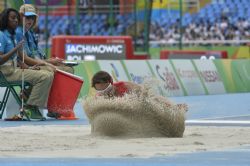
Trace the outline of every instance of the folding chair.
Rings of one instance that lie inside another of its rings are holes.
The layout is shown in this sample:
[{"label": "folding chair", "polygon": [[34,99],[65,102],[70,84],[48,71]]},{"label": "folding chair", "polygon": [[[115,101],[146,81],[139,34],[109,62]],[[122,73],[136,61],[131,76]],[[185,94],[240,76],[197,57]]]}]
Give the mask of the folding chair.
[{"label": "folding chair", "polygon": [[[22,86],[22,82],[20,81],[7,81],[7,80],[1,71],[0,72],[0,87],[4,87],[6,88],[5,91],[2,101],[0,101],[0,119],[2,119],[3,114],[6,107],[6,103],[7,104],[10,93],[12,94],[20,107],[21,107],[22,102],[21,99],[15,89],[15,87],[20,87]],[[25,112],[24,111],[24,116],[28,119],[26,120],[30,120],[28,116],[27,116]],[[29,86],[29,83],[25,82],[24,86]]]}]

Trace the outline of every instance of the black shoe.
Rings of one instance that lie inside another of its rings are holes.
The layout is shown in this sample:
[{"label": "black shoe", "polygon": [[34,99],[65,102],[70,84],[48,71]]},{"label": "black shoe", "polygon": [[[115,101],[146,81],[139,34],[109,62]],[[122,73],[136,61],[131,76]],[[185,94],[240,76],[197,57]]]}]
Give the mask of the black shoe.
[{"label": "black shoe", "polygon": [[60,114],[55,112],[48,112],[47,115],[49,117],[58,119],[59,117],[60,119]]}]

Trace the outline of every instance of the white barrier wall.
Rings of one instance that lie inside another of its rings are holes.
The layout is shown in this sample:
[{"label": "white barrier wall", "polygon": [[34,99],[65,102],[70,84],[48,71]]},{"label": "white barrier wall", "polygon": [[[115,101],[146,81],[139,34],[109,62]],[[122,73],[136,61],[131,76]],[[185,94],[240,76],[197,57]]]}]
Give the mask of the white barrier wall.
[{"label": "white barrier wall", "polygon": [[140,84],[144,83],[146,86],[146,87],[150,86],[151,89],[150,90],[158,94],[164,95],[163,92],[159,86],[160,85],[158,80],[157,80],[153,74],[149,65],[146,60],[124,60],[125,69],[127,72],[130,80],[135,83]]},{"label": "white barrier wall", "polygon": [[160,81],[160,89],[162,92],[163,96],[183,96],[184,94],[183,89],[170,63],[170,61],[166,60],[150,60],[148,61],[151,67],[155,77]]},{"label": "white barrier wall", "polygon": [[215,65],[214,65],[213,61],[209,60],[193,60],[197,69],[198,74],[200,75],[201,79],[205,85],[206,90],[208,93],[209,94],[222,94],[226,93],[226,91],[222,80],[220,77]]},{"label": "white barrier wall", "polygon": [[142,60],[125,60],[124,63],[129,76],[131,81],[135,83],[140,84],[144,82],[147,78],[150,79],[154,76],[153,75],[146,61]]},{"label": "white barrier wall", "polygon": [[204,86],[203,86],[199,76],[196,71],[195,68],[190,60],[173,60],[174,67],[176,71],[176,73],[183,85],[184,90],[187,92],[187,95],[202,95],[206,94]]},{"label": "white barrier wall", "polygon": [[120,61],[114,60],[100,60],[102,61],[98,61],[98,63],[100,67],[100,69],[105,71],[112,75],[112,76],[115,82],[116,81],[127,81],[129,80],[123,67]]},{"label": "white barrier wall", "polygon": [[[91,88],[89,84],[92,76],[99,70],[104,70],[110,73],[114,79],[114,81],[131,81],[138,84],[141,84],[153,80],[152,86],[154,91],[164,96],[174,96],[197,95],[222,94],[239,90],[244,89],[241,78],[243,79],[239,73],[235,72],[236,67],[243,62],[237,61],[231,61],[224,63],[225,60],[188,60],[180,59],[178,60],[108,60],[91,61],[87,63],[84,62],[78,67],[77,74],[85,79],[84,88],[88,90],[82,95],[92,95]],[[248,80],[244,79],[245,85],[247,85]],[[243,63],[250,64],[250,61],[245,62]],[[79,69],[82,65],[85,69]],[[239,70],[244,70],[240,68]]]}]

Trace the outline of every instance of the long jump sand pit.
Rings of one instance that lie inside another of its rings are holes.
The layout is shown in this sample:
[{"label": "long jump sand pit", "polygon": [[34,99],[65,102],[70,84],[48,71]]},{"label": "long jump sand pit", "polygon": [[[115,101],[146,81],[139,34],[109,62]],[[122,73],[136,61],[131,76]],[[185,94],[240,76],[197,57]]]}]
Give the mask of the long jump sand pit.
[{"label": "long jump sand pit", "polygon": [[250,127],[218,127],[196,126],[186,126],[184,134],[182,138],[169,138],[163,137],[141,138],[126,138],[102,137],[104,136],[95,137],[91,135],[91,125],[62,125],[54,126],[50,125],[42,126],[35,126],[27,125],[29,126],[5,127],[0,128],[0,141],[1,139],[0,154],[1,157],[25,157],[29,158],[34,157],[52,158],[56,157],[95,158],[143,157],[141,158],[152,157],[160,157],[177,154],[178,153],[185,153],[205,151],[219,151],[227,149],[235,148],[246,145],[250,145]]}]

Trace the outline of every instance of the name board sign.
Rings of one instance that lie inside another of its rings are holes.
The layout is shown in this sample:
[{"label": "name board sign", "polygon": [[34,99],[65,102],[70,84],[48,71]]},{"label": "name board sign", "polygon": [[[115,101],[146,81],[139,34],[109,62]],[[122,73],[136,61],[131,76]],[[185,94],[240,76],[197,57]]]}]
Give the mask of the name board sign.
[{"label": "name board sign", "polygon": [[124,44],[70,44],[66,43],[65,46],[66,59],[69,60],[84,60],[84,57],[87,56],[93,56],[97,59],[125,59],[125,48]]},{"label": "name board sign", "polygon": [[58,36],[53,36],[52,41],[51,57],[55,57],[63,59],[72,60],[83,60],[87,59],[96,60],[110,60],[137,59],[148,59],[148,54],[142,54],[138,55],[134,53],[132,38],[131,36],[76,36],[60,35]]}]

